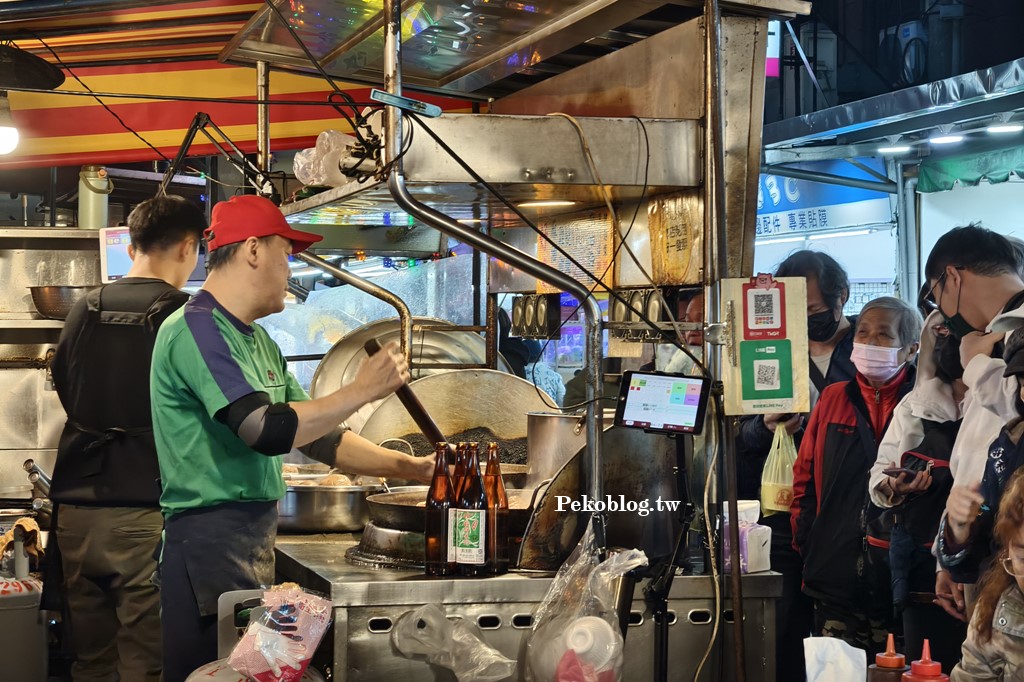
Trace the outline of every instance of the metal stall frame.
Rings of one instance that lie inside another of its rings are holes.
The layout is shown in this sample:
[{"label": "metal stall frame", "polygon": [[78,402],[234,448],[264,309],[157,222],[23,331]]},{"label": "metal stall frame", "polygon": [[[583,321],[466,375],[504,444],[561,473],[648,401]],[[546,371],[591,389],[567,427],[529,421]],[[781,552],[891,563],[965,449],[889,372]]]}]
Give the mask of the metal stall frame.
[{"label": "metal stall frame", "polygon": [[[444,234],[458,238],[483,253],[514,266],[544,282],[575,295],[584,313],[585,347],[583,362],[586,385],[586,452],[584,472],[584,485],[593,499],[601,499],[603,489],[601,447],[601,430],[596,401],[602,390],[601,361],[601,310],[592,292],[580,283],[552,267],[488,235],[465,226],[414,198],[405,187],[401,155],[402,111],[393,105],[384,109],[385,146],[383,166],[389,168],[388,187],[399,206]],[[401,0],[385,0],[383,9],[384,23],[384,84],[386,93],[397,96],[402,95],[401,64]],[[603,557],[605,543],[604,512],[593,512],[593,524],[597,546]]]},{"label": "metal stall frame", "polygon": [[396,309],[399,318],[401,335],[400,342],[401,351],[407,363],[412,364],[412,338],[413,328],[411,312],[404,300],[392,292],[370,281],[347,270],[338,267],[323,258],[306,252],[295,254],[295,258],[321,270],[346,283],[390,305]]}]

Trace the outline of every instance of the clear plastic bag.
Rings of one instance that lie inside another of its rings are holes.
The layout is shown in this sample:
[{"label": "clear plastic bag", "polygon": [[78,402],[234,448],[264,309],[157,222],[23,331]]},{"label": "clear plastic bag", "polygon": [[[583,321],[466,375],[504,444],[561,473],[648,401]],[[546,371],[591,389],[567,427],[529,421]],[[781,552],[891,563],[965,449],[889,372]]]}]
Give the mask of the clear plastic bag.
[{"label": "clear plastic bag", "polygon": [[798,456],[792,435],[780,424],[776,429],[771,448],[763,468],[761,484],[761,506],[766,516],[778,512],[789,512],[793,496],[793,467]]},{"label": "clear plastic bag", "polygon": [[507,658],[484,642],[475,626],[460,618],[451,622],[436,604],[428,604],[400,615],[392,634],[392,642],[401,654],[408,658],[424,656],[429,663],[452,670],[459,682],[496,682],[510,678],[515,673],[516,661]]},{"label": "clear plastic bag", "polygon": [[324,179],[319,157],[315,148],[308,148],[300,151],[295,154],[293,165],[293,172],[298,180],[307,186],[324,185]]},{"label": "clear plastic bag", "polygon": [[228,660],[229,665],[236,671],[258,682],[298,682],[308,666],[330,622],[333,606],[331,601],[293,585],[283,585],[264,592],[262,610],[251,622],[242,638],[234,648]]},{"label": "clear plastic bag", "polygon": [[599,563],[597,556],[592,524],[589,524],[579,544],[557,573],[543,600],[534,613],[534,624],[526,645],[526,681],[532,682],[615,682],[621,679],[624,644],[615,607],[615,593],[619,578],[635,568],[647,565],[647,558],[643,551],[633,549],[620,552]]}]

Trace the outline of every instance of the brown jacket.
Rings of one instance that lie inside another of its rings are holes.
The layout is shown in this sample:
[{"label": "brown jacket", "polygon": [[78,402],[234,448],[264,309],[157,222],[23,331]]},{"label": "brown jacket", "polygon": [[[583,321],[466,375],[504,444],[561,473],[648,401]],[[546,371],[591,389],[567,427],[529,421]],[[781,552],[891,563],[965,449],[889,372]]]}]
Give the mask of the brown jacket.
[{"label": "brown jacket", "polygon": [[1024,682],[1024,595],[1015,584],[1004,592],[997,607],[993,618],[991,639],[985,643],[979,643],[974,621],[968,629],[968,636],[962,647],[962,660],[954,669],[951,675],[951,682]]}]

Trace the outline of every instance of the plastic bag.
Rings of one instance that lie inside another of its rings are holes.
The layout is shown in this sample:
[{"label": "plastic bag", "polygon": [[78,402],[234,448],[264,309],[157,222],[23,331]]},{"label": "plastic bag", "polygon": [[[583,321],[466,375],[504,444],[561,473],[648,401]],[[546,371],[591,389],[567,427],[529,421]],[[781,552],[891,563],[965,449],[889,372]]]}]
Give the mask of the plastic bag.
[{"label": "plastic bag", "polygon": [[296,153],[293,162],[293,171],[297,179],[306,186],[315,185],[324,185],[324,179],[319,157],[315,148],[307,148]]},{"label": "plastic bag", "polygon": [[766,516],[776,512],[789,512],[793,496],[793,469],[797,456],[797,451],[791,434],[780,424],[776,430],[771,448],[763,468],[761,484],[761,506]]},{"label": "plastic bag", "polygon": [[316,650],[330,621],[333,603],[329,600],[290,584],[273,588],[263,594],[262,612],[251,621],[242,638],[234,648],[228,660],[229,665],[236,671],[258,682],[296,682],[300,680]]},{"label": "plastic bag", "polygon": [[510,677],[515,673],[516,661],[507,658],[484,642],[475,626],[462,619],[450,621],[436,604],[427,604],[417,609],[409,611],[400,616],[392,633],[392,642],[403,656],[410,658],[423,655],[429,663],[452,670],[459,682],[496,682]]},{"label": "plastic bag", "polygon": [[534,613],[534,624],[526,646],[526,681],[531,682],[614,682],[621,679],[624,641],[619,630],[618,615],[615,610],[615,592],[620,577],[637,567],[647,565],[647,556],[640,550],[625,550],[598,564],[593,531],[591,522],[579,544],[557,573],[543,600]]}]

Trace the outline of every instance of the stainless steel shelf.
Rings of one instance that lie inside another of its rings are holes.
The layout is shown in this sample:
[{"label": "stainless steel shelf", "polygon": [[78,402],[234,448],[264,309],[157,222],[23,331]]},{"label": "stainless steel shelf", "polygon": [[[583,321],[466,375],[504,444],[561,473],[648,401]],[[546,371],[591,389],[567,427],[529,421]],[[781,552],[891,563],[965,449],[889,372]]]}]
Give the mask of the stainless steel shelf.
[{"label": "stainless steel shelf", "polygon": [[18,318],[6,318],[0,317],[0,329],[62,329],[64,324],[63,320]]},{"label": "stainless steel shelf", "polygon": [[[0,240],[7,239],[83,239],[98,240],[99,231],[95,229],[61,228],[0,228]],[[98,242],[96,248],[98,249]]]}]

